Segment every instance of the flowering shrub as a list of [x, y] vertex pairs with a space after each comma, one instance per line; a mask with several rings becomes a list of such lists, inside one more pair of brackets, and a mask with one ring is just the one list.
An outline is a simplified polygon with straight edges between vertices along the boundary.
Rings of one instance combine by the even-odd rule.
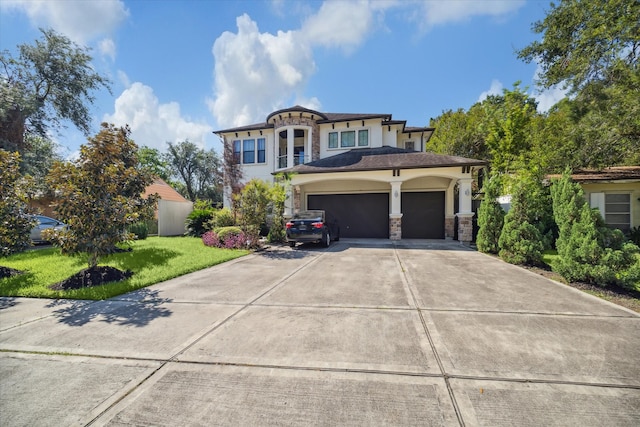
[[238, 230], [234, 230], [222, 232], [222, 228], [218, 233], [211, 231], [205, 232], [202, 236], [203, 243], [207, 246], [228, 249], [257, 249], [260, 245], [259, 237]]

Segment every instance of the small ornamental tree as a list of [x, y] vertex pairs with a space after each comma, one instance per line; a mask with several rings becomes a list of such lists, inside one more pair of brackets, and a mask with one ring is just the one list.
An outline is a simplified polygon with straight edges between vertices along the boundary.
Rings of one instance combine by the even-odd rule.
[[290, 174], [279, 174], [276, 178], [276, 182], [272, 185], [270, 190], [272, 214], [272, 221], [268, 236], [268, 241], [273, 243], [284, 242], [286, 236], [284, 214], [285, 204], [287, 197], [287, 192], [290, 182]]
[[81, 147], [79, 159], [74, 162], [55, 162], [48, 177], [49, 183], [56, 192], [58, 202], [55, 207], [60, 219], [68, 225], [67, 229], [51, 233], [51, 238], [62, 250], [64, 254], [87, 253], [89, 268], [95, 267], [101, 257], [117, 251], [116, 244], [132, 240], [133, 235], [127, 231], [129, 225], [152, 218], [157, 199], [157, 195], [152, 195], [145, 199], [142, 195], [145, 189], [153, 180], [151, 174], [140, 167], [137, 156], [138, 149], [135, 143], [129, 138], [130, 132], [128, 126], [117, 128], [111, 124], [103, 123], [101, 131], [94, 137], [88, 139], [88, 144]]
[[271, 201], [270, 192], [270, 187], [268, 183], [259, 179], [253, 179], [245, 185], [240, 194], [236, 195], [236, 204], [240, 218], [239, 225], [244, 232], [253, 235], [257, 235], [262, 227], [266, 225], [267, 215], [267, 210]]
[[539, 219], [533, 207], [537, 204], [532, 195], [536, 193], [530, 189], [536, 185], [534, 180], [523, 176], [514, 186], [511, 208], [505, 217], [504, 224], [499, 240], [499, 256], [506, 261], [514, 264], [537, 265], [542, 263], [542, 254], [544, 247], [538, 224]]
[[476, 240], [476, 244], [479, 251], [487, 253], [498, 253], [499, 249], [498, 243], [504, 223], [505, 212], [497, 200], [501, 186], [497, 175], [494, 175], [487, 179], [483, 188], [484, 192], [484, 197], [478, 210], [478, 223], [479, 229]]
[[25, 250], [30, 244], [30, 230], [34, 224], [34, 220], [27, 213], [28, 208], [25, 187], [29, 182], [22, 179], [19, 171], [20, 157], [19, 153], [13, 153], [0, 149], [0, 256], [5, 256]]

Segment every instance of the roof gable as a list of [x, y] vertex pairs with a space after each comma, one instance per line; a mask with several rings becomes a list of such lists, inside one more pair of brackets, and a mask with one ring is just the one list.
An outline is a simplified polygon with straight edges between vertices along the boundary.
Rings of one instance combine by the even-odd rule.
[[158, 194], [162, 200], [168, 201], [187, 202], [189, 201], [185, 198], [163, 180], [159, 178], [156, 178], [153, 183], [146, 187], [143, 197], [146, 198], [152, 194]]

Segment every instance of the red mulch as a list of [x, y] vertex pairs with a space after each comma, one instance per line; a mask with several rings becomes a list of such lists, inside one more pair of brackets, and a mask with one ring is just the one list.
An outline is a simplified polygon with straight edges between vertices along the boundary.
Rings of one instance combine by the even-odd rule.
[[98, 266], [86, 269], [85, 269], [70, 277], [58, 283], [51, 285], [50, 288], [54, 290], [62, 290], [77, 289], [87, 287], [99, 286], [111, 282], [115, 282], [125, 280], [134, 274], [130, 271], [122, 271], [110, 266]]

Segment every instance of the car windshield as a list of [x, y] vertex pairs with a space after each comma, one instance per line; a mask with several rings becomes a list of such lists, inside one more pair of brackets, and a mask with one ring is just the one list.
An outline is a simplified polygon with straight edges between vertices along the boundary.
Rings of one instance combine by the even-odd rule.
[[305, 211], [294, 214], [293, 220], [294, 219], [307, 219], [305, 220], [313, 219], [317, 219], [323, 221], [324, 219], [324, 211], [318, 210], [314, 211]]

